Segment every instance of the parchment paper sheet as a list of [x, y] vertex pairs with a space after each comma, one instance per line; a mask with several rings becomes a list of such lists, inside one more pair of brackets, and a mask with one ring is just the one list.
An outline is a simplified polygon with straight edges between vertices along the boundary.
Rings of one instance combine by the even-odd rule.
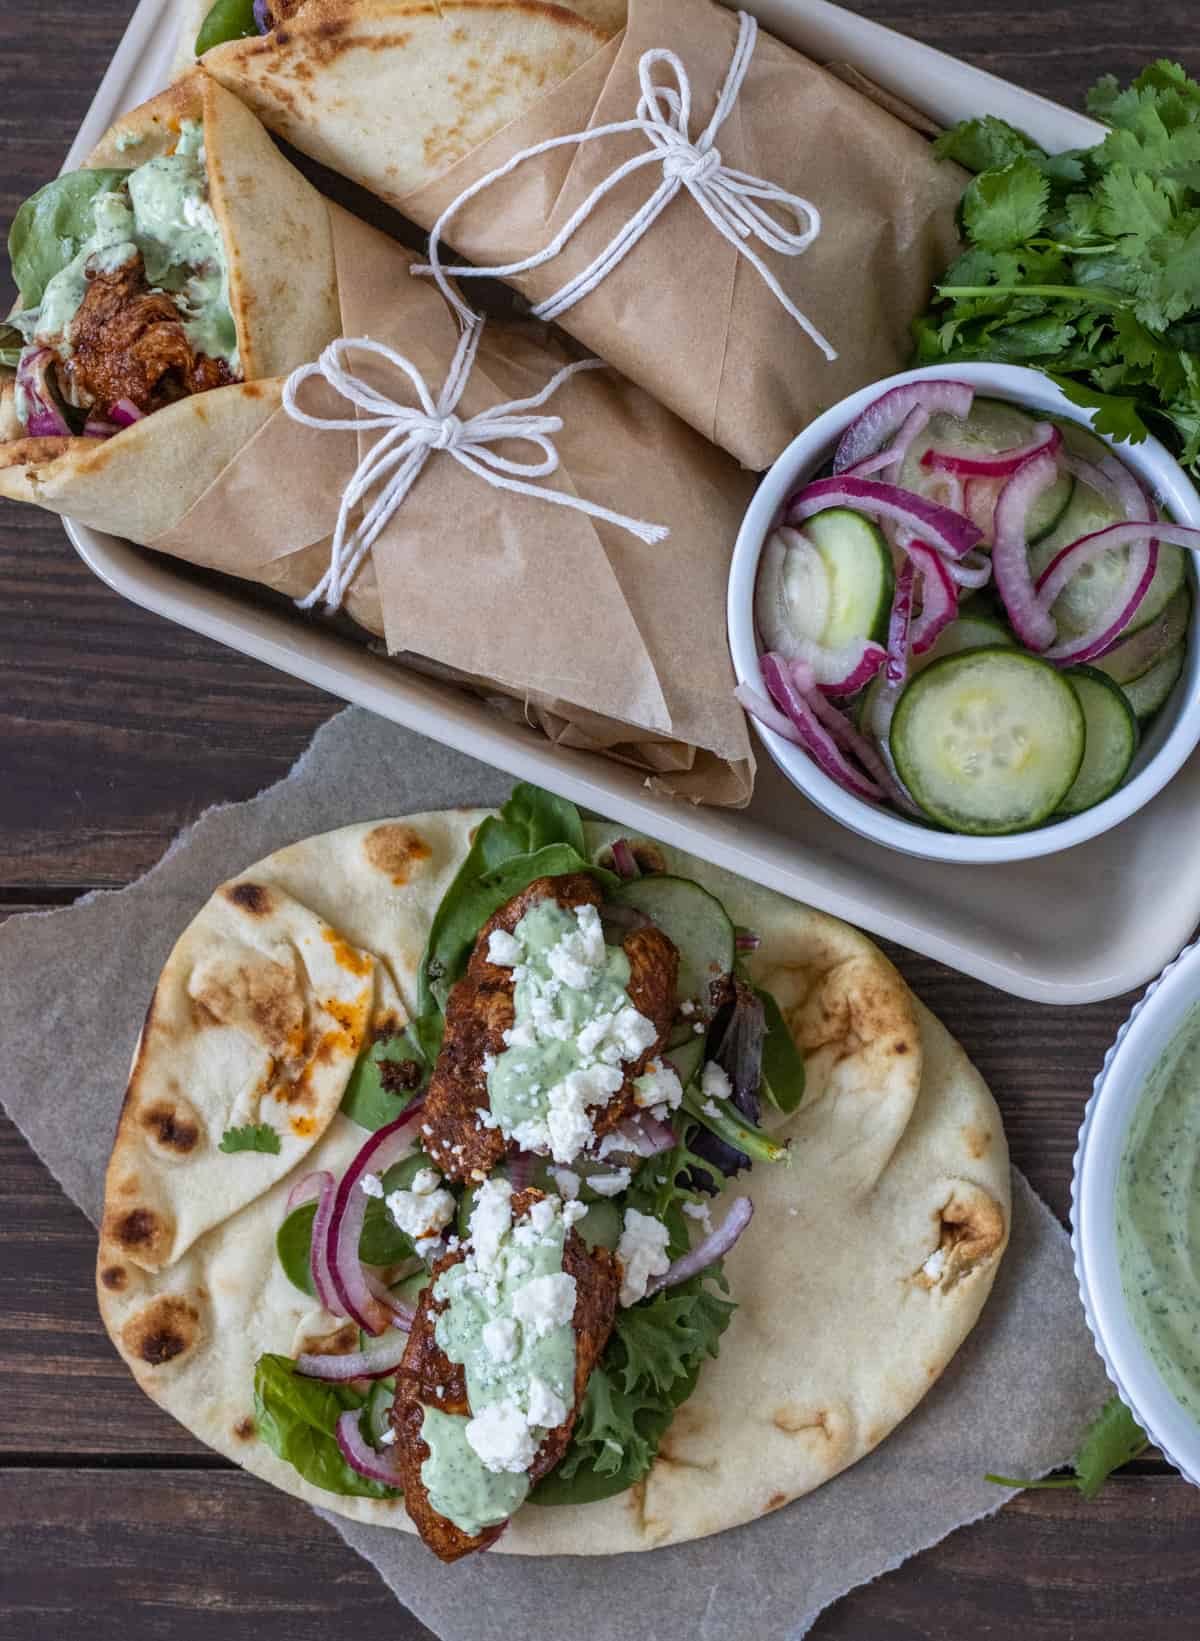
[[[555, 1641], [580, 1633], [596, 1641], [710, 1641], [736, 1633], [752, 1641], [802, 1637], [823, 1607], [963, 1524], [997, 1509], [1007, 1495], [981, 1479], [987, 1469], [1037, 1475], [1065, 1459], [1109, 1391], [1079, 1308], [1066, 1236], [1019, 1175], [1014, 1180], [1012, 1241], [992, 1297], [967, 1345], [918, 1409], [873, 1455], [814, 1494], [754, 1524], [692, 1544], [634, 1556], [532, 1561], [523, 1557], [482, 1556], [447, 1570], [410, 1537], [329, 1518], [349, 1543], [375, 1565], [400, 1600], [446, 1641]], [[347, 823], [451, 805], [499, 802], [511, 783], [504, 775], [360, 710], [350, 708], [324, 727], [288, 777], [250, 802], [209, 810], [146, 877], [123, 891], [93, 895], [68, 910], [13, 919], [0, 930], [0, 1095], [8, 1112], [73, 1199], [95, 1220], [101, 1208], [103, 1175], [133, 1044], [159, 970], [178, 934], [220, 880], [290, 841]], [[81, 1313], [94, 1303], [90, 1290], [77, 1295]]]

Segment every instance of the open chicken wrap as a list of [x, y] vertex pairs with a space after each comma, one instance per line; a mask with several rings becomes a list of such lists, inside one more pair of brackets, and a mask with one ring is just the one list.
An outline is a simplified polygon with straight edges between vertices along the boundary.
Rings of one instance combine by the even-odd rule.
[[489, 1546], [521, 1554], [612, 1554], [696, 1538], [754, 1519], [827, 1481], [881, 1442], [938, 1378], [982, 1310], [1008, 1237], [1010, 1180], [1000, 1115], [977, 1072], [870, 941], [833, 919], [575, 810], [547, 793], [519, 786], [501, 812], [456, 811], [359, 824], [290, 845], [224, 883], [181, 936], [158, 982], [136, 1053], [109, 1169], [97, 1271], [101, 1311], [117, 1348], [145, 1390], [211, 1446], [282, 1489], [351, 1518], [414, 1530], [447, 1562]]
[[[760, 29], [740, 72], [739, 16], [710, 0], [630, 0], [626, 26], [613, 39], [588, 45], [578, 18], [532, 0], [299, 0], [267, 34], [215, 45], [202, 64], [298, 147], [375, 191], [427, 229], [467, 190], [529, 148], [550, 145], [477, 193], [444, 226], [445, 241], [481, 268], [512, 266], [552, 245], [607, 177], [636, 161], [550, 260], [512, 280], [536, 304], [565, 288], [614, 242], [671, 177], [678, 189], [648, 227], [575, 304], [547, 314], [751, 468], [765, 468], [808, 420], [855, 389], [904, 367], [911, 351], [910, 325], [957, 246], [954, 213], [964, 180], [954, 167], [935, 159], [928, 138]], [[738, 86], [708, 141], [703, 140], [732, 73]], [[564, 139], [610, 125], [626, 127], [579, 144]], [[686, 116], [669, 105], [686, 93]], [[646, 87], [660, 88], [651, 109]]]
[[[443, 449], [431, 450], [413, 487], [342, 591], [338, 607], [386, 649], [507, 707], [561, 743], [605, 753], [643, 770], [661, 789], [709, 802], [742, 804], [751, 793], [753, 763], [723, 635], [728, 558], [752, 485], [747, 475], [644, 393], [609, 369], [589, 369], [565, 379], [545, 408], [563, 423], [552, 435], [558, 470], [539, 484], [609, 515], [599, 516], [491, 484]], [[192, 159], [207, 166], [209, 195], [184, 208], [223, 224], [224, 270], [212, 282], [229, 292], [232, 384], [192, 393], [172, 371], [160, 376], [129, 426], [102, 429], [102, 436], [24, 436], [0, 444], [0, 492], [199, 565], [259, 583], [299, 601], [312, 593], [328, 571], [343, 495], [384, 432], [318, 377], [297, 392], [304, 411], [350, 425], [316, 429], [284, 409], [285, 376], [342, 334], [396, 349], [437, 395], [449, 374], [461, 339], [458, 320], [436, 288], [411, 276], [411, 254], [323, 198], [278, 153], [259, 123], [228, 93], [200, 72], [117, 124], [93, 159], [174, 145], [194, 107], [204, 109]], [[575, 358], [543, 325], [487, 326], [457, 411], [461, 421], [537, 395]], [[133, 369], [157, 358], [161, 334], [187, 348], [187, 319], [154, 317], [171, 294], [157, 291], [137, 297], [113, 319], [115, 370], [127, 358], [122, 339], [131, 333]], [[416, 407], [415, 386], [389, 358], [349, 350], [344, 362], [367, 386]], [[88, 306], [104, 276], [86, 240], [62, 246]], [[78, 374], [81, 348], [70, 324], [52, 370]], [[646, 520], [670, 534], [650, 543], [610, 520], [613, 514]], [[494, 445], [501, 462], [527, 460], [530, 444], [508, 437]], [[38, 347], [49, 343], [32, 318], [22, 321]], [[106, 400], [73, 417], [114, 415]]]

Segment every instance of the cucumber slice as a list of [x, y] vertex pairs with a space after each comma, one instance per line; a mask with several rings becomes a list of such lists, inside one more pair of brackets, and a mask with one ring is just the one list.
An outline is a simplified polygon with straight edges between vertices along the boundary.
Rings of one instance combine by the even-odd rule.
[[678, 992], [680, 1001], [690, 1000], [697, 1006], [696, 1023], [704, 1023], [712, 1014], [711, 985], [732, 971], [735, 952], [735, 929], [719, 900], [691, 880], [667, 875], [653, 875], [623, 884], [611, 893], [612, 901], [638, 909], [653, 921], [674, 942], [680, 957]]
[[1143, 627], [1094, 662], [1093, 666], [1121, 686], [1131, 683], [1149, 671], [1169, 652], [1186, 638], [1191, 612], [1190, 592], [1186, 586], [1181, 588], [1153, 624]]
[[665, 1057], [675, 1069], [681, 1084], [685, 1089], [700, 1072], [704, 1061], [706, 1039], [704, 1034], [696, 1034], [689, 1025], [689, 1037], [677, 1046], [668, 1048]]
[[1051, 665], [1016, 648], [995, 647], [948, 656], [926, 668], [908, 684], [898, 703], [890, 735], [891, 751], [905, 785], [929, 818], [955, 831], [983, 835], [998, 835], [1031, 828], [1049, 818], [1062, 804], [1078, 773], [1086, 744], [1083, 712], [1071, 685]]
[[[953, 505], [952, 486], [947, 484], [948, 475], [938, 473], [921, 465], [923, 455], [932, 446], [984, 455], [1028, 444], [1034, 437], [1033, 430], [1039, 418], [1006, 401], [977, 397], [965, 422], [946, 413], [936, 413], [912, 445], [901, 468], [898, 483], [932, 500]], [[1030, 540], [1038, 540], [1053, 530], [1068, 506], [1075, 486], [1070, 476], [1066, 474], [1037, 501], [1028, 523]]]
[[1076, 778], [1060, 807], [1060, 814], [1073, 815], [1092, 807], [1112, 794], [1123, 783], [1135, 754], [1139, 738], [1136, 717], [1120, 687], [1103, 673], [1086, 665], [1068, 669], [1065, 675], [1083, 710], [1086, 729], [1085, 753]]
[[[1001, 646], [1014, 646], [1016, 641], [1009, 629], [998, 620], [982, 614], [959, 615], [938, 637], [930, 650], [919, 656], [910, 656], [910, 675], [915, 676], [940, 658], [974, 649]], [[882, 670], [858, 696], [855, 708], [855, 721], [859, 728], [870, 728], [874, 720], [874, 706], [884, 686]]]
[[1150, 670], [1131, 683], [1123, 686], [1123, 693], [1142, 727], [1163, 707], [1179, 679], [1185, 665], [1187, 648], [1186, 643], [1181, 643], [1170, 651]]
[[758, 628], [767, 647], [791, 656], [796, 637], [835, 651], [859, 639], [885, 640], [894, 591], [893, 558], [881, 530], [870, 520], [851, 509], [835, 508], [807, 520], [802, 531], [781, 528], [772, 534], [764, 551], [756, 588], [755, 609]]
[[622, 1212], [612, 1200], [596, 1200], [589, 1205], [586, 1213], [576, 1222], [575, 1227], [589, 1248], [601, 1246], [611, 1250], [615, 1250], [622, 1234]]

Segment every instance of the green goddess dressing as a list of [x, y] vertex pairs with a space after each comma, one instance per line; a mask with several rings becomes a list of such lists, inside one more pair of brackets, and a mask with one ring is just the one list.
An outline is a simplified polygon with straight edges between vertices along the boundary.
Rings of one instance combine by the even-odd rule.
[[1132, 1121], [1118, 1171], [1115, 1211], [1120, 1276], [1129, 1313], [1170, 1392], [1200, 1420], [1200, 1076], [1200, 1006], [1194, 1008], [1148, 1077]]

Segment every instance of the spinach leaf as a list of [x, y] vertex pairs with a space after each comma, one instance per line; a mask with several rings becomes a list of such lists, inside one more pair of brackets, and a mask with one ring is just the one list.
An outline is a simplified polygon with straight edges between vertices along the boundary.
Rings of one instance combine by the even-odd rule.
[[[276, 1237], [277, 1254], [289, 1280], [302, 1292], [316, 1297], [311, 1274], [311, 1239], [317, 1204], [310, 1201], [297, 1207], [282, 1222]], [[367, 1264], [383, 1266], [395, 1265], [416, 1256], [411, 1238], [395, 1226], [387, 1211], [384, 1198], [368, 1198], [359, 1245], [359, 1257]], [[418, 1151], [399, 1162], [382, 1177], [385, 1193], [408, 1187], [419, 1169], [430, 1166], [428, 1157]]]
[[311, 1273], [311, 1238], [317, 1203], [312, 1201], [301, 1205], [287, 1215], [280, 1226], [276, 1238], [277, 1254], [286, 1275], [295, 1287], [312, 1297], [317, 1297]]
[[507, 825], [524, 831], [523, 853], [533, 853], [551, 844], [561, 842], [569, 845], [581, 856], [587, 853], [582, 819], [576, 806], [568, 801], [530, 784], [523, 783], [516, 786], [501, 812]]
[[[372, 1043], [361, 1053], [348, 1081], [341, 1105], [342, 1113], [364, 1129], [375, 1132], [400, 1115], [427, 1084], [431, 1070], [431, 1064], [410, 1026], [402, 1030]], [[396, 1086], [395, 1091], [386, 1086], [388, 1075], [385, 1065], [415, 1065], [420, 1071], [419, 1080], [414, 1076], [411, 1087]]]
[[20, 293], [23, 308], [39, 306], [49, 281], [72, 261], [94, 228], [92, 201], [99, 194], [115, 190], [130, 173], [124, 169], [95, 169], [67, 173], [44, 186], [18, 209], [9, 233], [8, 247], [14, 280]]
[[337, 1420], [345, 1410], [362, 1408], [365, 1400], [347, 1387], [304, 1377], [296, 1372], [294, 1361], [284, 1355], [264, 1354], [255, 1365], [255, 1428], [271, 1450], [313, 1485], [337, 1494], [375, 1498], [400, 1497], [399, 1491], [361, 1476], [346, 1463], [337, 1445], [335, 1431]]
[[198, 58], [216, 45], [235, 39], [258, 36], [260, 32], [254, 12], [254, 0], [216, 0], [203, 22], [196, 38], [194, 52]]
[[778, 1004], [770, 993], [760, 988], [754, 988], [763, 1005], [767, 1030], [762, 1055], [763, 1090], [773, 1105], [784, 1114], [794, 1112], [802, 1101], [805, 1089], [805, 1067], [804, 1060], [785, 1022]]

